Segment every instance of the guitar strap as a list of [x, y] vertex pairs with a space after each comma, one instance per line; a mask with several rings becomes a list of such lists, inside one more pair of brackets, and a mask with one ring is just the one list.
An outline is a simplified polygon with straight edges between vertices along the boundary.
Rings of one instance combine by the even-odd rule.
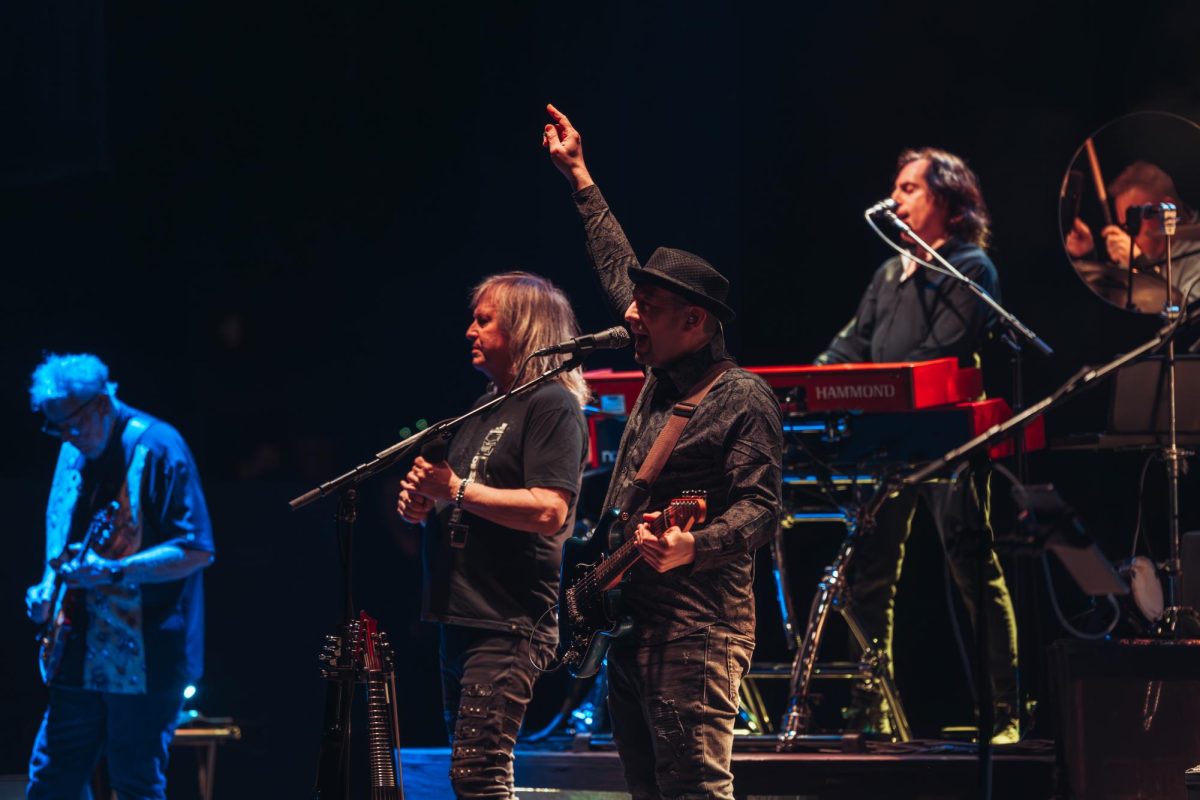
[[624, 514], [639, 507], [649, 494], [652, 484], [656, 480], [677, 443], [684, 429], [699, 405], [724, 372], [736, 365], [730, 360], [722, 360], [714, 363], [700, 378], [686, 397], [676, 403], [669, 418], [658, 435], [634, 479], [628, 497], [620, 506]]

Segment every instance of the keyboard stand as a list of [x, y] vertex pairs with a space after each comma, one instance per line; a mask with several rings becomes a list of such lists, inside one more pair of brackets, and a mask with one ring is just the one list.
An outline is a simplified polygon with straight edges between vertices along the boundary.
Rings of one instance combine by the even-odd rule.
[[[885, 714], [890, 723], [893, 740], [911, 741], [911, 730], [889, 667], [887, 656], [876, 640], [868, 640], [854, 611], [847, 582], [847, 570], [854, 556], [861, 534], [856, 514], [847, 510], [835, 516], [826, 515], [822, 520], [839, 519], [847, 526], [847, 534], [831, 566], [826, 568], [812, 603], [804, 635], [796, 640], [796, 652], [791, 669], [788, 706], [777, 748], [780, 752], [793, 750], [809, 732], [812, 713], [810, 693], [812, 681], [816, 679], [833, 679], [854, 680], [877, 685], [886, 705]], [[843, 618], [862, 652], [860, 662], [819, 664], [816, 660], [830, 612], [836, 612]], [[787, 586], [781, 582], [778, 588], [785, 607], [784, 614], [791, 606]], [[783, 562], [782, 547], [776, 546], [776, 563]], [[796, 521], [809, 521], [810, 515], [798, 515]]]

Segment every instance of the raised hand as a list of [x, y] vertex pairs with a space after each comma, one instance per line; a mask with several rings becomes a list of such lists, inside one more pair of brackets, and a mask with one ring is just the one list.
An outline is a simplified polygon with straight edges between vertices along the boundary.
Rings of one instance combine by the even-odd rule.
[[552, 124], [545, 124], [543, 134], [543, 146], [548, 150], [552, 162], [571, 184], [574, 192], [594, 184], [585, 164], [580, 133], [571, 125], [568, 118], [551, 104], [547, 104], [546, 109], [552, 120]]

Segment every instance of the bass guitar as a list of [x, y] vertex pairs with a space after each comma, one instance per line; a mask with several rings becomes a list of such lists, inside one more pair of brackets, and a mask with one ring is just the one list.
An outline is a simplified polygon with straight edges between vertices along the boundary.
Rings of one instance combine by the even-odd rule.
[[72, 555], [70, 551], [74, 545], [67, 545], [59, 556], [50, 562], [56, 568], [52, 600], [51, 612], [47, 622], [39, 636], [39, 667], [43, 681], [47, 684], [58, 674], [67, 642], [72, 629], [72, 616], [83, 590], [69, 588], [58, 570], [63, 565], [68, 563], [76, 567], [82, 564], [88, 552], [94, 549], [103, 549], [112, 535], [116, 516], [120, 509], [119, 503], [114, 501], [95, 514], [76, 553]]
[[[632, 619], [620, 612], [618, 586], [624, 575], [643, 558], [634, 538], [630, 538], [610, 554], [605, 555], [612, 526], [621, 524], [620, 509], [613, 509], [587, 537], [568, 539], [564, 545], [559, 600], [559, 658], [573, 676], [581, 678], [593, 676], [599, 669], [613, 640], [628, 633], [633, 627]], [[685, 492], [683, 496], [673, 499], [661, 515], [648, 523], [653, 534], [659, 536], [673, 525], [684, 528], [703, 523], [706, 515], [705, 492]]]

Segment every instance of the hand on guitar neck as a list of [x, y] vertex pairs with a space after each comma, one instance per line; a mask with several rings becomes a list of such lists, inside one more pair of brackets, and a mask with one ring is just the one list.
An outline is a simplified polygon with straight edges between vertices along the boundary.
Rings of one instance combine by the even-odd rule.
[[682, 528], [675, 524], [658, 533], [654, 524], [663, 512], [654, 512], [643, 516], [643, 522], [638, 525], [635, 533], [636, 543], [644, 561], [657, 572], [661, 573], [695, 562], [695, 538], [690, 531], [695, 521], [695, 517], [689, 517]]
[[91, 588], [112, 583], [112, 571], [120, 565], [118, 561], [102, 557], [90, 550], [79, 559], [80, 544], [72, 544], [59, 560], [58, 564], [52, 563], [67, 586], [71, 588]]

